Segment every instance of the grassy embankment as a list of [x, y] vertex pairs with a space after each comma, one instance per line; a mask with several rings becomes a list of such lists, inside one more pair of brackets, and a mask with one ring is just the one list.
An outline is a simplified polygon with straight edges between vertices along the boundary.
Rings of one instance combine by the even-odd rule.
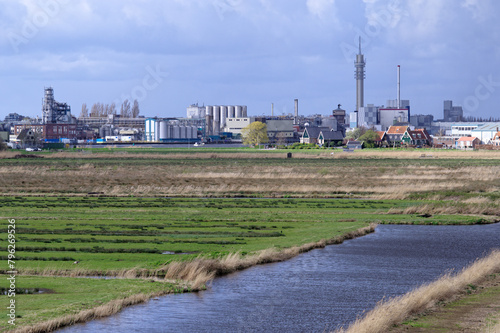
[[[41, 159], [0, 159], [0, 184], [6, 197], [1, 199], [1, 219], [16, 218], [18, 255], [17, 269], [26, 274], [81, 276], [86, 275], [107, 275], [131, 278], [144, 277], [189, 279], [196, 288], [211, 277], [260, 263], [285, 259], [312, 248], [338, 242], [353, 231], [373, 223], [416, 223], [435, 224], [458, 223], [485, 223], [496, 219], [499, 209], [499, 154], [476, 155], [472, 154], [440, 155], [438, 159], [420, 158], [421, 152], [384, 152], [347, 154], [318, 151], [294, 152], [294, 158], [286, 160], [280, 151], [262, 152], [244, 150], [186, 151], [170, 149], [163, 150], [117, 149], [104, 152], [70, 152], [50, 154], [40, 153]], [[78, 301], [66, 294], [63, 284], [73, 281], [65, 278], [32, 278], [35, 283], [22, 285], [29, 278], [18, 276], [19, 288], [44, 288], [54, 290], [57, 294], [19, 295], [20, 309], [18, 323], [27, 325], [50, 318], [61, 317], [63, 307], [77, 311], [94, 308], [111, 299], [121, 299], [140, 293], [148, 295], [175, 291], [173, 285], [152, 283], [144, 290], [129, 288], [126, 293], [110, 291], [106, 300]], [[372, 198], [377, 200], [262, 200], [180, 199], [146, 198], [161, 196], [198, 197], [312, 197]], [[48, 314], [30, 305], [31, 301], [54, 295], [61, 304]], [[113, 285], [129, 280], [103, 281], [85, 280], [90, 287], [104, 290], [104, 284]], [[407, 200], [385, 201], [380, 198]], [[130, 198], [130, 194], [144, 198]]]
[[[500, 250], [495, 250], [487, 257], [478, 260], [468, 267], [456, 274], [446, 274], [439, 279], [431, 283], [422, 286], [404, 295], [387, 300], [383, 300], [373, 309], [354, 322], [346, 329], [342, 329], [335, 331], [338, 333], [384, 333], [389, 331], [397, 324], [401, 323], [410, 316], [421, 313], [433, 307], [439, 302], [445, 301], [469, 288], [482, 282], [490, 276], [494, 274], [500, 273]], [[461, 327], [453, 327], [457, 330]], [[498, 287], [496, 291], [498, 294]]]

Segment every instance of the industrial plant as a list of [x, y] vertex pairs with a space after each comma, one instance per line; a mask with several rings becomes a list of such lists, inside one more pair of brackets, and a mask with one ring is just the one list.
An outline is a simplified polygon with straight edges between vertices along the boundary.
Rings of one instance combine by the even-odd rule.
[[293, 99], [294, 114], [274, 115], [274, 103], [271, 103], [271, 116], [250, 116], [246, 105], [207, 105], [191, 104], [186, 109], [186, 117], [145, 117], [135, 113], [117, 112], [114, 104], [105, 106], [106, 112], [84, 112], [78, 117], [72, 115], [70, 104], [56, 101], [53, 87], [45, 87], [41, 111], [41, 118], [30, 119], [11, 112], [0, 125], [0, 140], [7, 141], [12, 148], [37, 146], [45, 148], [93, 144], [146, 143], [241, 143], [241, 131], [253, 122], [258, 121], [266, 124], [269, 144], [287, 145], [298, 142], [326, 145], [339, 145], [345, 143], [346, 134], [358, 128], [370, 129], [378, 133], [381, 141], [394, 143], [397, 137], [399, 144], [418, 142], [423, 142], [427, 145], [437, 144], [446, 147], [457, 147], [459, 142], [469, 142], [460, 138], [464, 137], [477, 137], [480, 144], [494, 144], [496, 139], [500, 146], [500, 124], [473, 119], [464, 119], [462, 107], [454, 105], [452, 100], [445, 100], [443, 104], [443, 118], [435, 121], [433, 115], [411, 114], [410, 101], [401, 99], [401, 66], [397, 64], [396, 99], [389, 99], [385, 105], [366, 104], [364, 99], [366, 72], [366, 61], [363, 53], [360, 37], [358, 50], [354, 62], [354, 75], [356, 91], [355, 110], [349, 113], [339, 105], [326, 115], [316, 114], [306, 116], [299, 114], [299, 99]]

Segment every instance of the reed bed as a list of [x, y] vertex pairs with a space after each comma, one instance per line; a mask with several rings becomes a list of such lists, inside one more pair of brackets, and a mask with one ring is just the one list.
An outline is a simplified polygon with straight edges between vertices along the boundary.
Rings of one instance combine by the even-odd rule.
[[381, 333], [389, 331], [390, 328], [402, 322], [409, 317], [423, 312], [431, 308], [439, 302], [448, 300], [452, 297], [462, 293], [468, 285], [475, 285], [483, 281], [492, 274], [500, 273], [500, 250], [495, 250], [485, 257], [476, 261], [456, 274], [448, 273], [435, 281], [417, 288], [410, 292], [404, 295], [386, 300], [382, 300], [370, 311], [365, 314], [354, 322], [347, 328], [342, 328], [335, 331], [337, 333]]

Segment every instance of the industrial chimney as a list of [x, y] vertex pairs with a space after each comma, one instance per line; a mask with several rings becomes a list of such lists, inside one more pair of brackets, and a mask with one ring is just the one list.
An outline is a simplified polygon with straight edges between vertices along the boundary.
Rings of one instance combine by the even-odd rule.
[[401, 104], [400, 87], [400, 65], [398, 65], [397, 68], [397, 108], [400, 109], [401, 109]]
[[294, 120], [294, 124], [298, 124], [298, 99], [296, 99], [294, 100], [295, 104], [295, 109]]

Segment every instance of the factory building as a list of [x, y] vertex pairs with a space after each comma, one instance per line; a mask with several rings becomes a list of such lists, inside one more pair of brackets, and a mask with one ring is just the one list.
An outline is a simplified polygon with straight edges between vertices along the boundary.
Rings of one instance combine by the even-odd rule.
[[[200, 106], [197, 104], [192, 104], [186, 110], [188, 119], [205, 119], [205, 136], [217, 136], [224, 132], [228, 124], [228, 119], [243, 118], [248, 118], [247, 111], [247, 106], [241, 105], [216, 105]], [[237, 122], [231, 121], [232, 124]]]
[[73, 119], [71, 115], [71, 109], [68, 104], [55, 101], [53, 87], [48, 87], [50, 88], [45, 88], [44, 98], [42, 108], [42, 120], [44, 124], [51, 124], [72, 123]]
[[453, 106], [453, 102], [450, 100], [445, 100], [443, 109], [444, 119], [443, 117], [444, 122], [459, 122], [463, 120], [463, 110], [461, 106]]

